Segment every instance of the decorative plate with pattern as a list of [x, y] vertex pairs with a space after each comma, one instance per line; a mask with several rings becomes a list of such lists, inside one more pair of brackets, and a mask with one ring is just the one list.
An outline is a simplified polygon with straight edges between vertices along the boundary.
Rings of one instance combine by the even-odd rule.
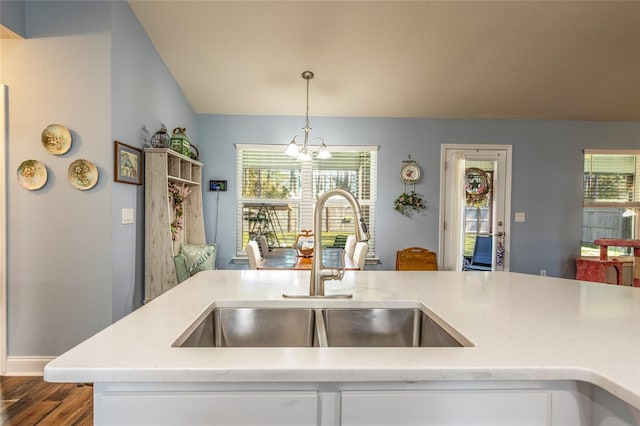
[[43, 164], [36, 160], [24, 160], [17, 169], [17, 178], [19, 183], [25, 188], [29, 190], [36, 190], [42, 188], [47, 181], [47, 169]]
[[68, 171], [68, 178], [71, 185], [75, 188], [81, 190], [87, 190], [93, 188], [98, 181], [99, 173], [97, 168], [91, 161], [83, 159], [74, 160], [69, 166]]
[[47, 151], [55, 155], [62, 155], [69, 151], [72, 141], [72, 137], [70, 131], [64, 126], [56, 124], [52, 124], [43, 130], [41, 137], [42, 143]]

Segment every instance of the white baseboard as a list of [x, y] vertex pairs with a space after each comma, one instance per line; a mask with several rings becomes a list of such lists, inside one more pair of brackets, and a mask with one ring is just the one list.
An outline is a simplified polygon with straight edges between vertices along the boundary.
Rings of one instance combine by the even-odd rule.
[[42, 376], [44, 373], [44, 368], [47, 363], [56, 358], [54, 357], [39, 357], [17, 356], [8, 356], [6, 364], [6, 376]]

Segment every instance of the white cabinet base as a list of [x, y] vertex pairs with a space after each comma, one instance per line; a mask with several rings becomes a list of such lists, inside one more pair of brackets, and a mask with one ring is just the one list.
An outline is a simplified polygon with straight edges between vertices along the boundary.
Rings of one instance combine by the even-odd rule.
[[318, 426], [433, 425], [501, 425], [602, 426], [606, 425], [631, 426], [639, 424], [640, 411], [595, 386], [583, 382], [567, 381], [462, 381], [457, 382], [383, 383], [99, 383], [94, 383], [94, 422], [96, 426], [107, 425], [240, 425]]
[[447, 426], [451, 425], [500, 426], [550, 425], [551, 391], [528, 391], [514, 390], [510, 391], [422, 391], [342, 392], [342, 426], [367, 426], [401, 424], [407, 426]]
[[95, 391], [94, 425], [125, 425], [129, 426], [144, 425], [162, 426], [167, 425], [235, 425], [296, 426], [317, 426], [318, 399], [316, 392], [261, 392], [171, 391], [149, 392], [113, 391]]

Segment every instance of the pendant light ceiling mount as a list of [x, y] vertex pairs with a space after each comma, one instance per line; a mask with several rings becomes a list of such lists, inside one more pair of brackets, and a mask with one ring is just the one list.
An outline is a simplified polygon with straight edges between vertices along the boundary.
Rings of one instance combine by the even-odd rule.
[[308, 161], [312, 159], [312, 154], [310, 146], [312, 141], [319, 140], [321, 143], [317, 156], [318, 159], [327, 159], [331, 158], [331, 154], [322, 138], [318, 137], [309, 140], [309, 134], [311, 130], [309, 123], [309, 81], [314, 78], [314, 73], [311, 71], [304, 71], [301, 75], [304, 80], [306, 80], [306, 117], [305, 127], [302, 128], [304, 132], [304, 140], [301, 148], [298, 147], [296, 143], [296, 138], [300, 137], [300, 135], [295, 135], [285, 150], [286, 155], [297, 158], [303, 161]]

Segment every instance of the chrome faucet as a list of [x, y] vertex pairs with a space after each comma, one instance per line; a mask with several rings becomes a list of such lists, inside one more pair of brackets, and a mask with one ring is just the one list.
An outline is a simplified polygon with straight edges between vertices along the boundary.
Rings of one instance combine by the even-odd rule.
[[316, 203], [314, 214], [314, 247], [311, 274], [310, 283], [309, 296], [325, 296], [324, 291], [324, 283], [328, 280], [341, 280], [344, 275], [344, 252], [342, 260], [342, 269], [336, 268], [325, 268], [323, 264], [322, 255], [322, 213], [323, 207], [327, 199], [339, 195], [346, 199], [350, 204], [355, 214], [355, 234], [357, 241], [367, 241], [370, 237], [367, 226], [362, 216], [360, 206], [354, 195], [350, 192], [343, 189], [333, 189], [326, 192], [319, 197]]

